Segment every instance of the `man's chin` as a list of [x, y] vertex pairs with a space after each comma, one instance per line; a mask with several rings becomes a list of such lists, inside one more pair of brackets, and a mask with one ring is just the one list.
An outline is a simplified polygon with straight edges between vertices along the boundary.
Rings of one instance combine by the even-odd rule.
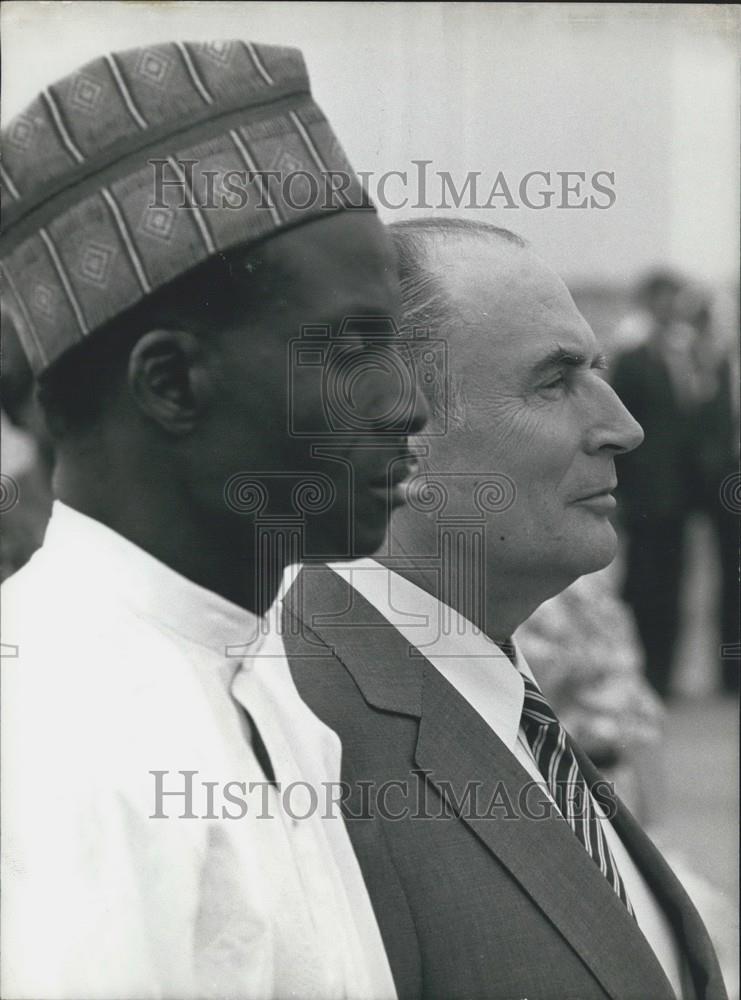
[[357, 519], [351, 532], [345, 519], [338, 518], [332, 531], [310, 533], [305, 537], [302, 556], [302, 562], [318, 562], [349, 561], [371, 556], [381, 548], [386, 536], [388, 526], [386, 516]]
[[365, 496], [357, 500], [354, 512], [351, 554], [346, 557], [352, 559], [364, 558], [373, 555], [383, 546], [389, 527], [389, 522], [393, 507], [392, 499], [388, 496], [369, 497]]
[[376, 553], [382, 546], [386, 537], [388, 525], [385, 520], [380, 525], [374, 525], [365, 523], [356, 527], [352, 548], [352, 554], [346, 558], [353, 559], [366, 558]]
[[617, 535], [613, 526], [606, 517], [601, 524], [594, 530], [586, 531], [580, 538], [578, 544], [574, 545], [571, 555], [571, 561], [579, 563], [579, 575], [583, 575], [596, 572], [608, 566], [613, 560], [617, 554], [618, 542]]

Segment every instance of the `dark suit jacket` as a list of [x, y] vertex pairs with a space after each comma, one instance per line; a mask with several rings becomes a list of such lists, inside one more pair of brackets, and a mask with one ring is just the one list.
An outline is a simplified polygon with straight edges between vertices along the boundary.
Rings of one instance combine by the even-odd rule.
[[[670, 1000], [674, 995], [662, 969], [635, 922], [562, 818], [528, 819], [540, 807], [528, 792], [530, 777], [482, 719], [429, 662], [411, 650], [399, 632], [335, 573], [323, 566], [302, 571], [285, 601], [285, 644], [293, 676], [304, 701], [340, 736], [343, 746], [343, 779], [352, 789], [344, 805], [346, 823], [363, 872], [401, 999], [426, 997], [507, 1000]], [[726, 996], [712, 946], [697, 912], [665, 861], [621, 804], [613, 823], [672, 923], [692, 973], [686, 995], [701, 1000], [718, 1000]], [[600, 778], [583, 754], [579, 760], [590, 783]], [[475, 787], [478, 803], [464, 798]]]

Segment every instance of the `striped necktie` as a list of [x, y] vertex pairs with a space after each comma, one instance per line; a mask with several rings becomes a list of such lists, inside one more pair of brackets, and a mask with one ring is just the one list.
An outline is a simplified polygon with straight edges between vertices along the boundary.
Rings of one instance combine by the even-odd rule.
[[607, 842], [589, 787], [579, 768], [566, 733], [549, 704], [532, 680], [522, 674], [525, 685], [525, 695], [522, 716], [522, 726], [539, 770], [546, 780], [553, 799], [572, 830], [625, 905], [631, 915], [635, 915], [622, 880]]

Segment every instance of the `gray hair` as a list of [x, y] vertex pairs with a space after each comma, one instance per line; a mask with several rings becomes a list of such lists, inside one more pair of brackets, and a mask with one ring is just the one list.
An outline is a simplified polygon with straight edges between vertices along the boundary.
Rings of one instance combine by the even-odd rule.
[[[448, 293], [441, 275], [432, 260], [431, 249], [434, 243], [459, 238], [483, 240], [501, 239], [519, 247], [525, 247], [525, 240], [510, 231], [487, 223], [456, 218], [425, 218], [392, 222], [388, 228], [396, 249], [402, 302], [401, 333], [414, 347], [415, 358], [426, 348], [426, 341], [418, 335], [422, 330], [434, 340], [456, 323], [455, 306]], [[464, 427], [467, 421], [464, 391], [460, 381], [448, 375], [442, 361], [442, 352], [438, 350], [433, 371], [426, 371], [422, 386], [434, 419], [446, 416], [449, 426]]]

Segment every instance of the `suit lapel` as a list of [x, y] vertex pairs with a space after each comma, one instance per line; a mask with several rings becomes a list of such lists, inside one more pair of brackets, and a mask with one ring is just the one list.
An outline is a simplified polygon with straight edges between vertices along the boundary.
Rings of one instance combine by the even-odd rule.
[[[478, 788], [481, 811], [462, 810], [461, 818], [506, 868], [577, 953], [611, 997], [649, 996], [654, 1000], [674, 998], [673, 990], [648, 943], [607, 881], [601, 875], [564, 820], [545, 809], [545, 797], [511, 753], [471, 707], [430, 664], [424, 670], [423, 701], [415, 763], [440, 790], [448, 783], [454, 789], [458, 802], [464, 801], [466, 788]], [[497, 803], [490, 817], [485, 815], [489, 803]], [[632, 955], [628, 966], [624, 956]]]
[[[478, 806], [458, 813], [479, 839], [516, 880], [569, 944], [613, 999], [648, 995], [654, 1000], [674, 1000], [674, 992], [644, 936], [562, 818], [553, 815], [535, 820], [531, 815], [545, 812], [542, 796], [516, 758], [456, 689], [391, 626], [373, 606], [330, 568], [303, 570], [285, 601], [286, 610], [322, 640], [349, 671], [366, 701], [376, 709], [418, 717], [419, 725], [415, 763], [444, 797], [453, 794], [458, 802], [465, 802], [466, 790], [477, 789]], [[316, 639], [309, 633], [303, 646], [316, 651]], [[491, 816], [484, 815], [491, 804]]]
[[303, 568], [284, 600], [284, 608], [293, 619], [304, 626], [301, 642], [302, 655], [322, 656], [314, 636], [321, 638], [324, 656], [328, 648], [345, 665], [367, 702], [375, 708], [418, 717], [421, 712], [422, 680], [422, 660], [392, 625], [352, 587], [326, 566]]
[[[721, 972], [713, 946], [701, 917], [678, 879], [659, 851], [623, 803], [617, 798], [617, 811], [611, 822], [639, 870], [650, 886], [659, 904], [668, 917], [678, 940], [682, 952], [688, 960], [693, 985], [697, 998], [726, 998], [726, 992]], [[581, 768], [590, 786], [601, 777], [587, 755], [575, 745], [574, 750]]]

